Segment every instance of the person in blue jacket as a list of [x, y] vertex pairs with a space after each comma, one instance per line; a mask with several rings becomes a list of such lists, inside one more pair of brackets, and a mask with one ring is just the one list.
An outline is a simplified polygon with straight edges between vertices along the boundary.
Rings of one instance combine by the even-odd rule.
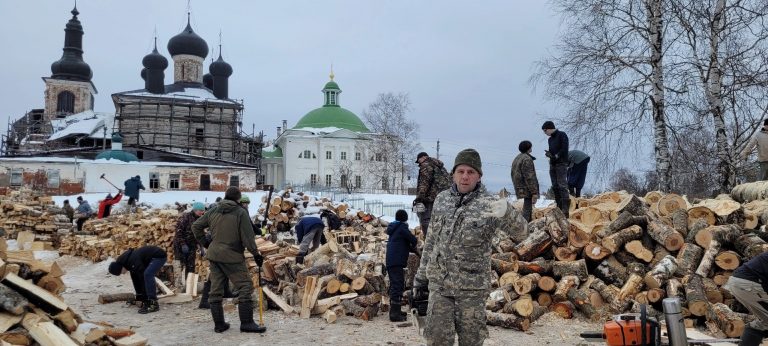
[[407, 265], [409, 253], [413, 249], [415, 250], [417, 243], [417, 239], [411, 232], [408, 225], [408, 213], [401, 209], [396, 212], [395, 221], [389, 224], [386, 231], [388, 237], [386, 257], [386, 266], [389, 277], [390, 285], [389, 291], [390, 301], [390, 308], [389, 317], [391, 322], [400, 322], [406, 320], [406, 314], [401, 311], [402, 297], [405, 288], [404, 269]]
[[140, 175], [137, 175], [129, 179], [124, 182], [125, 189], [124, 190], [124, 194], [129, 197], [128, 204], [130, 209], [135, 210], [135, 206], [139, 199], [139, 190], [145, 190], [145, 188], [141, 181]]

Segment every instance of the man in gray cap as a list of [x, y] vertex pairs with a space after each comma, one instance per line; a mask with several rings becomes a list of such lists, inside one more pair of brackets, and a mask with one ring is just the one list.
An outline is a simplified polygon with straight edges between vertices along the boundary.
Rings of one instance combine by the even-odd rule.
[[428, 345], [453, 345], [457, 334], [459, 345], [482, 345], [488, 334], [486, 326], [485, 299], [491, 286], [491, 266], [490, 259], [493, 243], [498, 241], [498, 236], [503, 235], [518, 243], [528, 236], [527, 223], [520, 213], [509, 204], [507, 200], [489, 194], [480, 180], [482, 176], [481, 158], [475, 149], [466, 149], [458, 153], [452, 171], [454, 186], [438, 194], [434, 204], [431, 226], [423, 251], [420, 265], [414, 280], [414, 296], [422, 296], [428, 288], [429, 306], [424, 334]]
[[423, 210], [417, 212], [419, 219], [421, 228], [423, 233], [426, 237], [433, 207], [435, 199], [438, 193], [449, 188], [452, 184], [450, 176], [444, 166], [443, 162], [438, 159], [430, 157], [426, 152], [420, 152], [417, 156], [416, 162], [419, 166], [419, 173], [417, 183], [417, 196], [413, 202], [413, 206], [423, 205]]

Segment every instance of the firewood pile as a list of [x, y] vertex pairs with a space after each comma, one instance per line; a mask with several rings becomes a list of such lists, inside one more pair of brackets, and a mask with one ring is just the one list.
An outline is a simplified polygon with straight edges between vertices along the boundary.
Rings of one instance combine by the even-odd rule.
[[8, 251], [5, 238], [0, 238], [0, 344], [23, 345], [39, 344], [44, 346], [55, 345], [145, 345], [147, 340], [132, 330], [108, 325], [85, 322], [74, 310], [65, 303], [59, 294], [65, 290], [61, 277], [65, 274], [55, 261], [50, 265], [35, 259], [32, 250], [22, 250]]
[[518, 244], [502, 240], [491, 260], [499, 285], [490, 295], [486, 305], [489, 324], [522, 330], [526, 330], [530, 323], [546, 311], [553, 311], [563, 318], [573, 318], [575, 310], [591, 320], [602, 320], [616, 313], [638, 312], [640, 304], [647, 304], [651, 313], [663, 320], [661, 302], [664, 297], [681, 298], [685, 320], [688, 326], [704, 322], [710, 327], [715, 326], [729, 337], [739, 336], [743, 330], [747, 311], [722, 286], [739, 265], [768, 249], [764, 224], [768, 217], [768, 202], [758, 201], [741, 204], [724, 195], [692, 204], [680, 195], [651, 192], [642, 198], [621, 192], [610, 192], [588, 199], [572, 199], [570, 218], [566, 224], [562, 212], [552, 207], [536, 211], [535, 219], [529, 225], [530, 236]]
[[27, 188], [16, 191], [10, 191], [5, 195], [0, 195], [0, 227], [4, 229], [9, 238], [15, 238], [16, 233], [24, 231], [33, 232], [38, 240], [48, 244], [35, 244], [35, 246], [46, 246], [51, 247], [57, 240], [57, 233], [67, 231], [72, 228], [72, 224], [66, 216], [60, 207], [56, 206], [50, 196], [44, 196]]

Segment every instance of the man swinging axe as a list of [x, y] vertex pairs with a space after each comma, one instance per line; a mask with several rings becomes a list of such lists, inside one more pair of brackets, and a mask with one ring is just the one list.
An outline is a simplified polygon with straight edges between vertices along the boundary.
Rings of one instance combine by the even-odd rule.
[[[207, 249], [206, 256], [210, 263], [210, 270], [211, 290], [209, 296], [210, 309], [215, 326], [214, 331], [218, 334], [229, 329], [229, 324], [225, 322], [222, 301], [226, 280], [231, 280], [238, 295], [238, 309], [240, 321], [240, 332], [263, 333], [267, 328], [255, 323], [253, 316], [254, 308], [252, 300], [252, 295], [254, 288], [245, 261], [244, 251], [247, 249], [252, 255], [258, 267], [262, 266], [264, 260], [256, 247], [254, 231], [246, 210], [237, 205], [241, 198], [241, 191], [235, 187], [229, 187], [225, 193], [225, 198], [217, 206], [206, 213], [193, 223], [192, 230], [197, 241]], [[204, 229], [208, 227], [211, 237], [210, 242], [206, 239]]]

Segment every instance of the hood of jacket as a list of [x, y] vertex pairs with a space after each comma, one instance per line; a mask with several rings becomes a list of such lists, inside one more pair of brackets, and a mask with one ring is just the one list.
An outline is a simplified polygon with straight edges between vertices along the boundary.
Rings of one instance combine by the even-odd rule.
[[239, 204], [233, 201], [229, 200], [223, 200], [217, 204], [216, 207], [217, 211], [223, 214], [231, 213], [237, 210], [242, 208]]
[[387, 227], [386, 231], [387, 235], [391, 237], [397, 229], [399, 227], [404, 224], [400, 221], [392, 221]]

